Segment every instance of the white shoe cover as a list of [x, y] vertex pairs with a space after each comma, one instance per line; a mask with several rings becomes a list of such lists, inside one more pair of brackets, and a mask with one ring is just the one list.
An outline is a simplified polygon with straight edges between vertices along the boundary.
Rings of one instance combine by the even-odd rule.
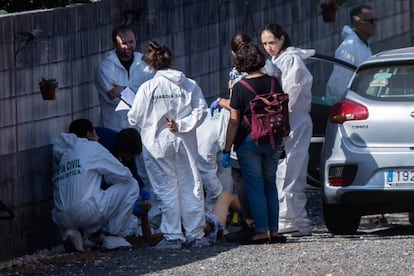
[[69, 239], [77, 251], [84, 251], [83, 242], [82, 236], [79, 231], [70, 229], [71, 230], [65, 230], [62, 236], [62, 240], [65, 241], [68, 239]]
[[102, 246], [107, 249], [128, 248], [132, 246], [125, 238], [118, 236], [104, 236], [103, 242]]

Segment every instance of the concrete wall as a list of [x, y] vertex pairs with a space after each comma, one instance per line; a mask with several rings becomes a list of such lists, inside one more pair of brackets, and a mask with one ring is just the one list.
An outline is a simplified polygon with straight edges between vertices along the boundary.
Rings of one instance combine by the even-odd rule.
[[[208, 102], [220, 95], [226, 96], [227, 75], [231, 64], [229, 41], [235, 31], [244, 30], [257, 40], [260, 27], [270, 21], [281, 23], [288, 31], [294, 44], [301, 47], [314, 48], [321, 53], [332, 56], [341, 39], [340, 34], [342, 26], [348, 22], [349, 6], [363, 1], [349, 0], [339, 8], [335, 23], [326, 23], [322, 21], [317, 4], [310, 0], [259, 0], [253, 1], [231, 0], [162, 0], [132, 1], [103, 0], [95, 3], [48, 10], [41, 10], [0, 16], [0, 198], [16, 215], [13, 221], [0, 220], [0, 261], [30, 253], [40, 248], [53, 247], [58, 240], [57, 230], [50, 218], [52, 203], [52, 188], [51, 184], [52, 166], [51, 144], [58, 133], [66, 130], [71, 120], [81, 117], [88, 118], [98, 125], [99, 105], [93, 81], [93, 73], [97, 64], [111, 47], [110, 35], [113, 27], [124, 21], [125, 8], [129, 7], [136, 10], [144, 9], [134, 20], [128, 20], [136, 31], [139, 51], [145, 52], [148, 39], [154, 39], [169, 46], [175, 54], [175, 65], [188, 76], [198, 81]], [[372, 5], [380, 19], [378, 33], [372, 40], [372, 47], [375, 52], [385, 49], [412, 45], [412, 0], [374, 0], [365, 2]], [[40, 95], [38, 83], [42, 76], [58, 79], [59, 90], [56, 101], [43, 101]], [[29, 41], [28, 32], [37, 33], [35, 40]]]

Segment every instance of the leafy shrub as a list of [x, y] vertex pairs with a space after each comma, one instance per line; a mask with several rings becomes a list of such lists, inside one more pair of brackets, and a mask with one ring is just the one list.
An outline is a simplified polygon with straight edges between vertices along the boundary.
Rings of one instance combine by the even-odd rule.
[[51, 8], [58, 7], [64, 7], [64, 6], [76, 3], [88, 3], [93, 2], [90, 0], [0, 0], [0, 10], [4, 10], [10, 13], [22, 11], [25, 11], [37, 9]]

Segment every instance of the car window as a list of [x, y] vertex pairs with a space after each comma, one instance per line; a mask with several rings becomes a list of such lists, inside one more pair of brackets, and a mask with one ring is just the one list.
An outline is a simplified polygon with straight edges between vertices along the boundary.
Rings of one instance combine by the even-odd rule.
[[390, 101], [414, 99], [414, 65], [410, 64], [391, 64], [391, 65], [363, 68], [357, 72], [351, 85], [351, 90], [356, 93], [364, 97], [382, 101]]
[[313, 77], [312, 92], [312, 103], [317, 104], [331, 106], [331, 100], [327, 98], [326, 93], [326, 85], [328, 81], [330, 75], [332, 71], [333, 65], [324, 61], [316, 60], [311, 60], [307, 65]]
[[[324, 137], [330, 111], [337, 98], [335, 97], [328, 97], [326, 91], [327, 83], [332, 71], [334, 65], [339, 65], [349, 71], [351, 74], [355, 71], [356, 67], [352, 65], [332, 57], [317, 54], [305, 60], [307, 66], [313, 77], [311, 110], [310, 113], [313, 125], [312, 137]], [[316, 151], [320, 151], [320, 149]], [[311, 159], [310, 163], [312, 163]]]
[[[337, 97], [331, 97], [327, 96], [326, 91], [327, 84], [330, 76], [332, 72], [334, 65], [340, 66], [344, 71], [352, 73], [356, 70], [356, 66], [333, 57], [315, 53], [315, 55], [308, 58], [305, 61], [306, 64], [313, 77], [312, 92], [312, 105], [319, 105], [323, 106], [330, 107], [337, 101]], [[342, 88], [345, 89], [345, 87]]]

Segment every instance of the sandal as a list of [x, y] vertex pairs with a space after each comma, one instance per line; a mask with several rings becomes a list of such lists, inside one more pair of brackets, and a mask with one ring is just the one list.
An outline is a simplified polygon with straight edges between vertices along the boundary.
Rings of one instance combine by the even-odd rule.
[[287, 239], [286, 237], [281, 235], [276, 235], [278, 236], [271, 236], [270, 241], [271, 244], [280, 243], [286, 243]]
[[242, 245], [246, 245], [261, 244], [268, 244], [270, 243], [270, 239], [268, 238], [261, 238], [259, 239], [253, 239], [242, 241], [241, 242]]

